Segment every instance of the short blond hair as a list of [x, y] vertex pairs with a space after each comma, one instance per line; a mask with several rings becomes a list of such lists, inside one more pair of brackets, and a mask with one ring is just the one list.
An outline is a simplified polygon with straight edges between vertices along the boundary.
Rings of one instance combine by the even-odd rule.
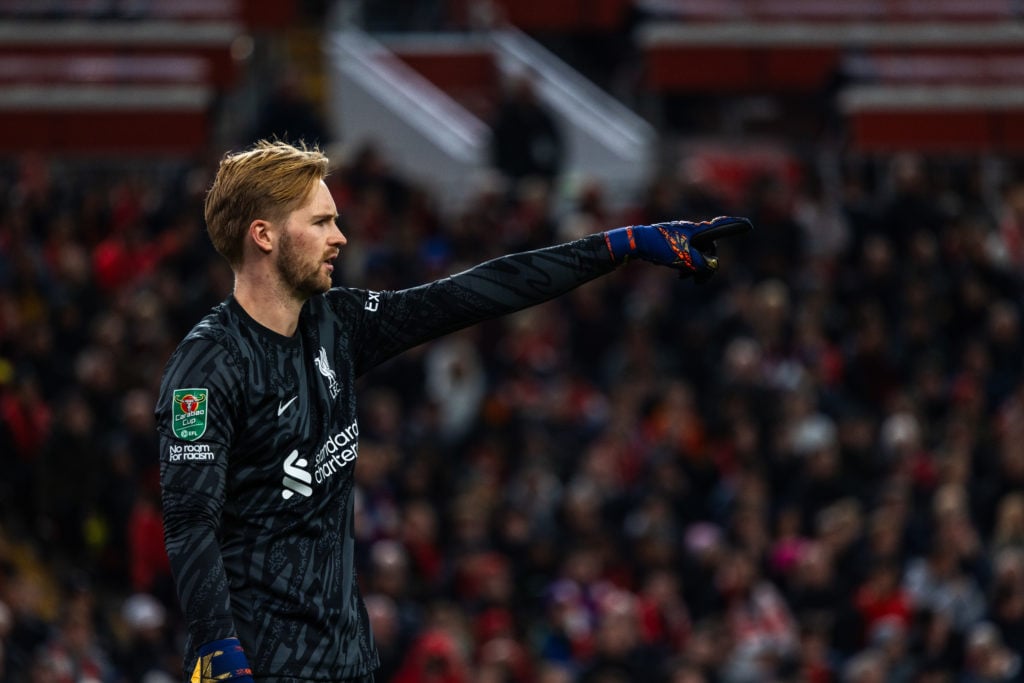
[[208, 233], [215, 249], [234, 267], [242, 261], [244, 239], [253, 220], [261, 219], [269, 221], [281, 220], [298, 207], [309, 197], [316, 183], [328, 175], [328, 159], [317, 147], [309, 147], [302, 143], [295, 145], [280, 141], [260, 140], [248, 150], [226, 154], [221, 161], [214, 181], [206, 196], [204, 210]]

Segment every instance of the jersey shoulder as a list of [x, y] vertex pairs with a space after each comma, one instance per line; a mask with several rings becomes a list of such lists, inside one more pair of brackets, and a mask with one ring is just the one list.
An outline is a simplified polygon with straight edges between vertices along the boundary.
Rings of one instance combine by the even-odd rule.
[[246, 357], [252, 355], [253, 350], [247, 350], [226, 306], [221, 305], [215, 308], [194, 327], [179, 344], [165, 366], [155, 411], [159, 424], [164, 424], [166, 418], [183, 396], [197, 395], [225, 397], [233, 404], [246, 383]]
[[333, 287], [321, 296], [311, 301], [312, 306], [325, 306], [340, 314], [362, 314], [362, 312], [374, 310], [375, 303], [379, 301], [382, 293], [363, 289], [347, 287]]
[[192, 369], [202, 370], [208, 373], [215, 364], [218, 370], [241, 369], [246, 353], [242, 343], [238, 322], [227, 305], [221, 304], [216, 307], [191, 329], [179, 344], [168, 361], [164, 374], [165, 380], [180, 372], [187, 372]]

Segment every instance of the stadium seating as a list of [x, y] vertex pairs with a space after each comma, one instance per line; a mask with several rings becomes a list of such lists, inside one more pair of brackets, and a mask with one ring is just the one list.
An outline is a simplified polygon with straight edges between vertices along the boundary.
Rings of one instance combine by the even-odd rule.
[[959, 151], [1019, 147], [1017, 129], [1024, 112], [1015, 91], [1024, 62], [1024, 31], [1016, 20], [1016, 5], [1005, 0], [919, 2], [910, 0], [820, 3], [807, 0], [734, 0], [720, 3], [701, 0], [640, 3], [648, 18], [638, 33], [645, 66], [645, 88], [657, 95], [709, 95], [832, 96], [840, 88], [857, 88], [839, 95], [841, 110], [853, 132], [853, 142], [864, 151], [899, 148], [939, 151]]
[[10, 0], [0, 3], [0, 149], [11, 152], [26, 149], [95, 154], [156, 153], [189, 154], [201, 149], [208, 139], [211, 110], [217, 95], [237, 83], [239, 62], [249, 51], [246, 32], [281, 23], [294, 11], [294, 2], [261, 3], [238, 0], [157, 0], [145, 3], [106, 3], [72, 0], [37, 2]]

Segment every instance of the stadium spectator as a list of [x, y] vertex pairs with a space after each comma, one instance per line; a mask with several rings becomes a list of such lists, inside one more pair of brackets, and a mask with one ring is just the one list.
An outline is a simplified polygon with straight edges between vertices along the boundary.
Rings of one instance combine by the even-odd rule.
[[503, 96], [496, 109], [491, 126], [492, 135], [491, 162], [515, 186], [524, 179], [537, 178], [544, 180], [549, 185], [554, 182], [562, 168], [564, 151], [563, 135], [556, 121], [537, 97], [535, 76], [525, 73], [512, 78], [506, 85]]
[[263, 102], [261, 102], [249, 141], [253, 142], [262, 139], [278, 139], [295, 143], [303, 142], [307, 144], [325, 147], [332, 143], [333, 137], [316, 106], [303, 90], [302, 76], [295, 67], [289, 65], [282, 68], [280, 73], [274, 80]]
[[36, 665], [49, 673], [51, 683], [78, 683], [82, 681], [102, 682], [112, 678], [114, 670], [110, 655], [97, 642], [91, 615], [70, 607], [60, 620], [56, 633], [34, 656]]
[[121, 637], [119, 647], [113, 657], [120, 681], [142, 681], [159, 672], [169, 676], [180, 668], [178, 664], [179, 656], [167, 627], [166, 609], [158, 599], [146, 593], [134, 593], [122, 603], [119, 616], [126, 631]]

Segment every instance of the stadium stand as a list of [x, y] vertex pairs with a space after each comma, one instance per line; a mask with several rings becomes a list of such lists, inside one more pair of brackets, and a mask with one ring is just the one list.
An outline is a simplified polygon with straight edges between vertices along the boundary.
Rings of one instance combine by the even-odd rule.
[[[1013, 65], [1019, 60], [1024, 44], [1016, 3], [999, 0], [984, 2], [850, 2], [820, 3], [797, 0], [771, 0], [710, 3], [699, 1], [642, 3], [646, 13], [640, 27], [648, 89], [663, 93], [812, 95], [850, 86], [842, 115], [850, 119], [856, 145], [864, 151], [892, 151], [894, 144], [885, 131], [921, 150], [1005, 149], [1018, 147], [1020, 104], [1016, 101]], [[980, 90], [961, 89], [953, 93], [939, 86], [951, 83], [985, 86]], [[946, 128], [939, 120], [960, 122]], [[974, 131], [963, 135], [954, 134], [961, 128]]]
[[236, 85], [241, 60], [247, 57], [248, 32], [287, 24], [294, 11], [294, 2], [266, 3], [214, 0], [207, 2], [160, 0], [142, 3], [81, 1], [31, 2], [12, 0], [0, 4], [0, 144], [4, 149], [95, 154], [194, 154], [210, 142], [209, 136], [218, 95]]

